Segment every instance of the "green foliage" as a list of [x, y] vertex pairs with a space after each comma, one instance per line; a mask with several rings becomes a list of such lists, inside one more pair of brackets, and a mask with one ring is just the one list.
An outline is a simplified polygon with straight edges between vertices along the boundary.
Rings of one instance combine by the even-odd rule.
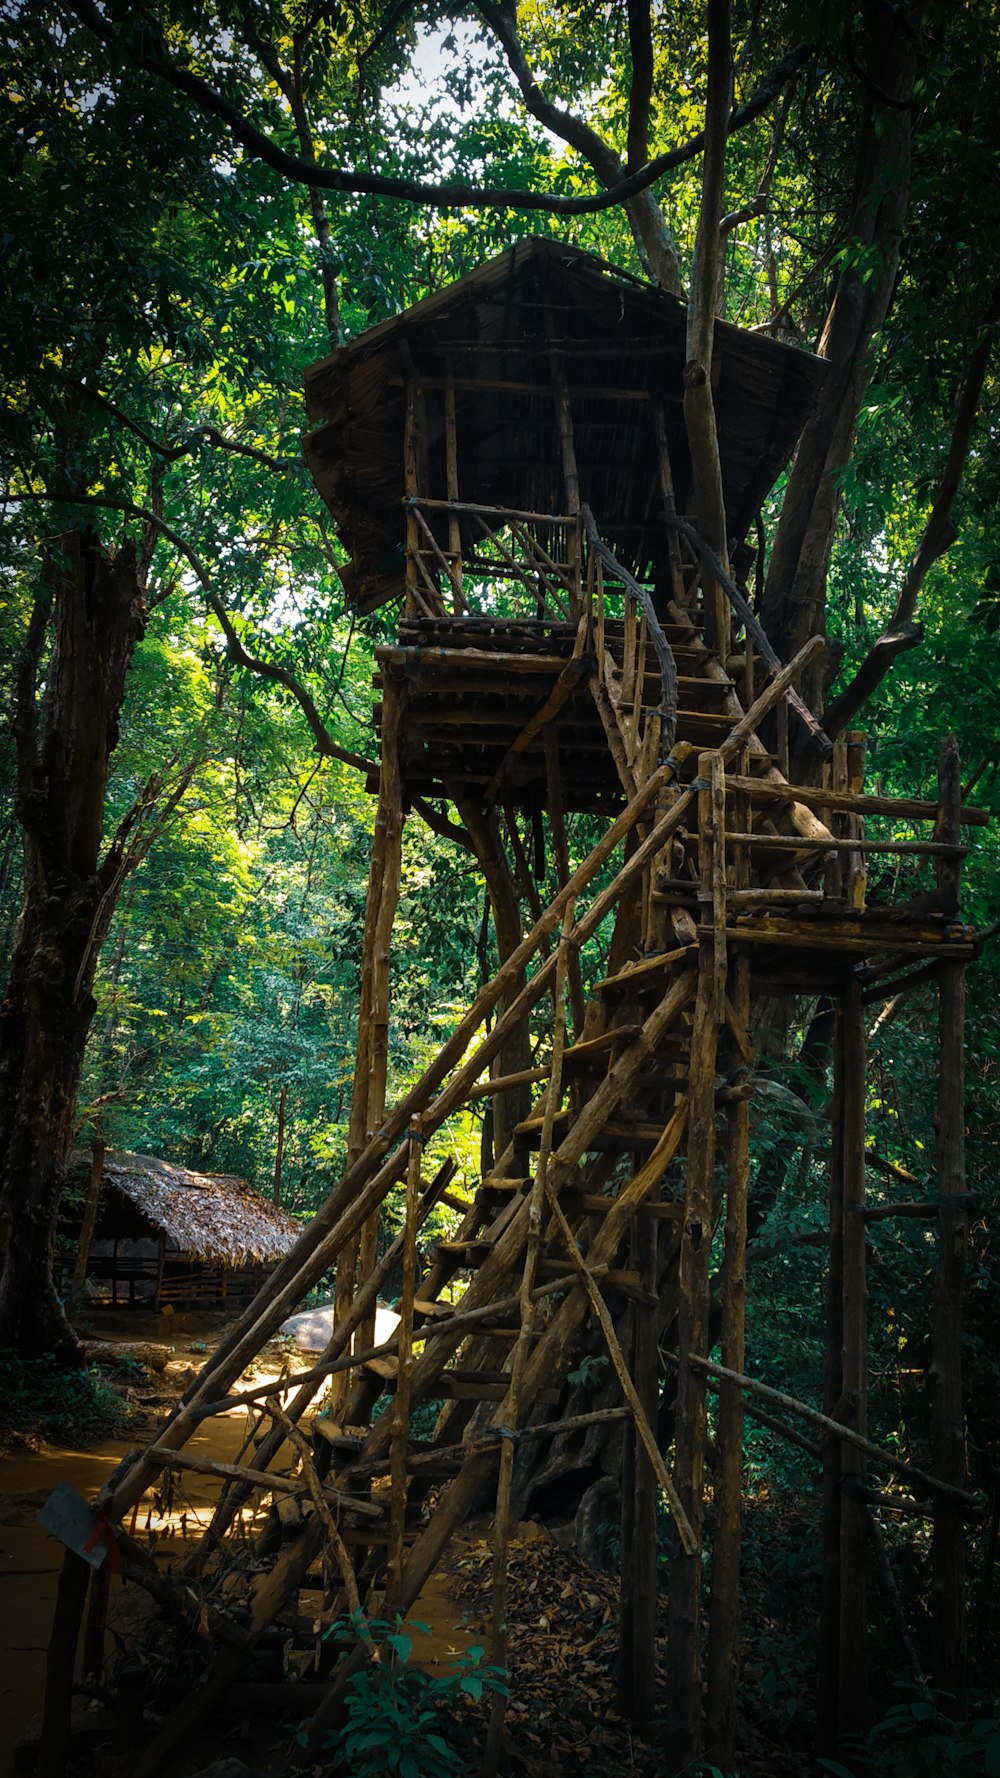
[[575, 1369], [567, 1373], [567, 1379], [571, 1384], [587, 1386], [595, 1384], [601, 1380], [601, 1373], [610, 1361], [606, 1355], [585, 1354]]
[[[863, 1770], [877, 1778], [1000, 1778], [1000, 1717], [986, 1716], [959, 1723], [928, 1699], [917, 1695], [894, 1704], [871, 1730], [859, 1755], [863, 1761]], [[828, 1759], [819, 1759], [819, 1766], [833, 1778], [856, 1778], [851, 1766]]]
[[81, 1371], [68, 1372], [49, 1357], [29, 1361], [7, 1349], [0, 1349], [0, 1441], [39, 1438], [63, 1445], [88, 1444], [126, 1431], [135, 1409], [116, 1389], [97, 1366], [92, 1365]]
[[[348, 1681], [345, 1724], [327, 1739], [325, 1750], [334, 1757], [334, 1770], [348, 1772], [351, 1778], [379, 1778], [386, 1773], [398, 1773], [400, 1778], [450, 1778], [468, 1767], [475, 1750], [474, 1729], [464, 1709], [466, 1699], [477, 1705], [486, 1692], [508, 1695], [501, 1670], [483, 1662], [483, 1647], [470, 1647], [445, 1674], [435, 1678], [410, 1663], [414, 1645], [409, 1630], [426, 1631], [426, 1626], [397, 1620], [394, 1626], [378, 1619], [368, 1624], [375, 1650], [365, 1667]], [[340, 1640], [354, 1640], [358, 1631], [348, 1620], [341, 1620], [331, 1632]]]

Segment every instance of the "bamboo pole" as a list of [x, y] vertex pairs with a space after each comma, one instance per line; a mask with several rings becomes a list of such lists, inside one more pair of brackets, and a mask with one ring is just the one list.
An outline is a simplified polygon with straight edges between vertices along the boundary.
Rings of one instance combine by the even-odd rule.
[[402, 1288], [399, 1307], [397, 1374], [391, 1425], [391, 1481], [387, 1599], [387, 1608], [391, 1609], [401, 1585], [404, 1559], [405, 1526], [408, 1492], [408, 1443], [413, 1363], [413, 1326], [415, 1290], [416, 1236], [423, 1135], [419, 1117], [415, 1115], [410, 1124], [402, 1258]]
[[[931, 1446], [935, 1471], [953, 1485], [960, 1488], [967, 1472], [962, 1384], [962, 1301], [968, 1239], [968, 1207], [965, 1191], [964, 969], [960, 963], [942, 966], [938, 980], [939, 1008], [939, 1060], [936, 1123], [938, 1209], [938, 1258], [934, 1281], [931, 1335]], [[958, 1511], [946, 1510], [935, 1515], [931, 1558], [931, 1606], [935, 1648], [934, 1685], [945, 1696], [947, 1709], [957, 1717], [964, 1715], [966, 1696], [965, 1550], [963, 1521]], [[942, 743], [939, 761], [940, 816], [935, 831], [946, 842], [956, 837], [959, 813], [960, 779], [957, 743], [952, 735]], [[957, 912], [959, 891], [958, 865], [942, 860], [938, 867], [938, 895], [946, 912]]]
[[[566, 989], [570, 952], [568, 940], [573, 924], [574, 903], [568, 903], [564, 916], [554, 988], [552, 1056], [539, 1153], [528, 1206], [527, 1242], [519, 1296], [520, 1328], [512, 1359], [505, 1425], [499, 1429], [502, 1438], [493, 1531], [493, 1574], [490, 1633], [491, 1660], [498, 1668], [507, 1668], [507, 1600], [508, 1556], [511, 1525], [511, 1499], [516, 1435], [521, 1409], [521, 1389], [536, 1323], [533, 1293], [541, 1244], [543, 1200], [551, 1154], [554, 1117], [562, 1098], [562, 1071], [566, 1032]], [[492, 1778], [499, 1766], [506, 1701], [502, 1693], [493, 1694], [482, 1778]]]
[[73, 1686], [77, 1648], [92, 1568], [83, 1557], [66, 1547], [57, 1585], [52, 1629], [46, 1656], [44, 1700], [37, 1770], [40, 1778], [64, 1778], [66, 1756], [69, 1744]]
[[[700, 1753], [702, 1734], [701, 1591], [701, 1543], [704, 1509], [703, 1486], [707, 1421], [705, 1378], [688, 1362], [679, 1373], [675, 1428], [675, 1475], [683, 1510], [694, 1532], [694, 1549], [676, 1551], [671, 1562], [668, 1595], [668, 1640], [671, 1683], [667, 1730], [667, 1758], [677, 1767]], [[717, 1034], [712, 945], [702, 941], [690, 1058], [690, 1127], [678, 1271], [678, 1351], [690, 1357], [707, 1357], [710, 1284], [710, 1255], [714, 1217], [715, 1089]]]
[[[822, 1555], [817, 1706], [817, 1751], [821, 1757], [833, 1757], [838, 1750], [840, 1631], [841, 1539], [840, 1445], [828, 1440], [823, 1447], [822, 1510], [821, 1538]], [[826, 1415], [832, 1418], [843, 1398], [843, 1113], [844, 1068], [840, 1048], [844, 1029], [838, 1020], [833, 1043], [833, 1094], [831, 1108], [831, 1148], [828, 1183], [828, 1262], [825, 1305], [823, 1402]]]
[[295, 1450], [300, 1460], [304, 1482], [315, 1511], [322, 1524], [338, 1565], [352, 1623], [363, 1643], [371, 1647], [371, 1636], [363, 1612], [354, 1568], [316, 1471], [309, 1445], [299, 1428], [284, 1411], [279, 1400], [268, 1403], [268, 1411], [277, 1423], [291, 1448]]
[[[716, 1518], [713, 1546], [707, 1678], [708, 1757], [725, 1772], [734, 1768], [736, 1716], [739, 1673], [740, 1575], [742, 1516], [743, 1396], [736, 1384], [725, 1383], [720, 1391], [714, 1472]], [[730, 1104], [727, 1114], [727, 1201], [722, 1288], [721, 1356], [726, 1367], [742, 1373], [745, 1357], [745, 1281], [749, 1168], [749, 1099], [741, 1097]], [[750, 972], [747, 954], [740, 952], [733, 958], [731, 1004], [735, 1019], [744, 1030], [750, 1018]]]
[[[547, 793], [547, 805], [558, 886], [561, 890], [569, 880], [571, 875], [562, 794], [557, 735], [554, 727], [547, 727], [544, 735]], [[567, 986], [572, 1015], [573, 1035], [578, 1041], [583, 1031], [585, 1007], [579, 956], [575, 947], [569, 950]]]
[[[378, 886], [371, 957], [370, 1016], [371, 1026], [369, 1079], [363, 1087], [366, 1123], [364, 1142], [380, 1125], [385, 1111], [388, 1067], [388, 1036], [392, 931], [400, 895], [403, 824], [404, 820], [400, 736], [408, 695], [406, 684], [387, 682], [383, 706], [379, 800], [376, 824], [382, 826], [381, 861], [381, 882]], [[357, 1269], [362, 1281], [369, 1276], [376, 1263], [380, 1212], [376, 1206], [362, 1227], [359, 1235]], [[357, 1337], [361, 1344], [369, 1344], [374, 1336], [375, 1304], [359, 1323]]]
[[[854, 1427], [862, 1437], [867, 1437], [867, 1318], [866, 1235], [864, 1218], [865, 1166], [866, 1039], [860, 985], [851, 977], [842, 991], [838, 1011], [840, 1030], [837, 1054], [844, 1078], [840, 1103], [843, 1121], [842, 1176], [843, 1321], [842, 1391], [853, 1407]], [[867, 1580], [869, 1549], [866, 1507], [854, 1491], [842, 1489], [840, 1524], [840, 1631], [838, 1731], [842, 1754], [867, 1730]], [[840, 1443], [840, 1479], [853, 1478], [863, 1489], [866, 1476], [865, 1455], [857, 1446]]]
[[688, 1556], [693, 1556], [696, 1548], [695, 1535], [679, 1493], [669, 1474], [627, 1365], [611, 1318], [592, 1274], [554, 1191], [547, 1185], [548, 1202], [570, 1256], [584, 1286], [592, 1310], [602, 1330], [615, 1373], [632, 1413], [637, 1432], [675, 1522], [682, 1547]]
[[798, 1416], [821, 1428], [828, 1438], [853, 1445], [879, 1465], [904, 1478], [936, 1499], [947, 1500], [974, 1516], [982, 1514], [983, 1501], [976, 1495], [944, 1481], [869, 1440], [844, 1423], [783, 1392], [750, 1377], [733, 1372], [714, 1361], [690, 1356], [689, 1362], [710, 1377], [733, 1381], [746, 1392]]
[[[619, 1665], [617, 1679], [617, 1705], [643, 1739], [650, 1739], [655, 1705], [656, 1650], [656, 1612], [658, 1591], [657, 1498], [656, 1476], [634, 1420], [625, 1430], [621, 1475], [621, 1549]], [[635, 1219], [631, 1233], [631, 1265], [639, 1277], [649, 1301], [630, 1305], [631, 1373], [646, 1422], [655, 1425], [659, 1401], [659, 1371], [657, 1333], [658, 1305], [658, 1229]]]
[[[446, 363], [444, 386], [444, 400], [447, 494], [449, 503], [457, 502], [459, 495], [456, 399], [455, 379], [452, 365], [450, 359]], [[462, 586], [462, 566], [460, 520], [452, 504], [448, 514], [448, 543], [450, 560], [449, 569], [454, 609], [458, 614], [466, 608]]]
[[[291, 1419], [297, 1423], [313, 1399], [320, 1383], [327, 1377], [355, 1369], [382, 1352], [377, 1348], [346, 1355], [352, 1343], [353, 1334], [401, 1257], [403, 1238], [401, 1234], [390, 1246], [371, 1275], [362, 1284], [344, 1320], [335, 1323], [331, 1336], [317, 1364], [273, 1386], [279, 1393], [296, 1391], [287, 1409]], [[187, 1570], [197, 1570], [215, 1547], [245, 1499], [245, 1491], [238, 1488], [224, 1494], [215, 1511], [202, 1543], [189, 1560]], [[269, 1387], [199, 1403], [187, 1410], [189, 1433], [200, 1423], [231, 1405], [243, 1405], [271, 1392]], [[421, 1199], [419, 1218], [421, 1226], [446, 1190], [456, 1168], [451, 1159], [441, 1167]], [[281, 1446], [282, 1435], [273, 1429], [264, 1438], [257, 1451], [258, 1467], [266, 1469]]]
[[[567, 529], [567, 555], [574, 586], [570, 599], [570, 617], [576, 621], [581, 607], [581, 576], [582, 544], [580, 522], [580, 486], [573, 427], [571, 398], [567, 381], [557, 349], [553, 348], [550, 354], [550, 372], [555, 400], [556, 420], [560, 444], [566, 502], [571, 519]], [[551, 337], [550, 318], [546, 315], [546, 319]]]

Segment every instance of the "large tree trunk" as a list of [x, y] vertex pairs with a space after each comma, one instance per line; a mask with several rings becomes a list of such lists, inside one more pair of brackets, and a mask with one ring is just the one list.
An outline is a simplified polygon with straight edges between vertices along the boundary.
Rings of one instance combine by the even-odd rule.
[[[824, 632], [827, 577], [839, 501], [840, 476], [851, 455], [860, 406], [870, 377], [872, 344], [886, 316], [895, 284], [901, 236], [909, 198], [911, 127], [910, 99], [917, 62], [921, 5], [912, 5], [905, 14], [870, 3], [864, 9], [869, 31], [868, 70], [869, 89], [860, 131], [851, 219], [847, 231], [847, 252], [817, 350], [831, 362], [815, 413], [805, 427], [792, 467], [768, 569], [760, 616], [781, 657], [790, 658], [811, 635]], [[803, 686], [809, 702], [822, 706], [826, 687], [818, 682], [830, 671], [821, 659], [810, 684]]]
[[74, 1137], [76, 1097], [86, 1041], [95, 1006], [91, 990], [97, 957], [111, 917], [122, 876], [122, 853], [117, 842], [100, 858], [107, 779], [129, 663], [146, 618], [132, 547], [110, 558], [90, 533], [73, 532], [50, 553], [19, 665], [15, 726], [18, 760], [17, 814], [24, 833], [24, 892], [7, 991], [0, 1009], [0, 1341], [31, 1357], [50, 1352], [71, 1363], [80, 1350], [54, 1290], [52, 1274], [55, 1219]]

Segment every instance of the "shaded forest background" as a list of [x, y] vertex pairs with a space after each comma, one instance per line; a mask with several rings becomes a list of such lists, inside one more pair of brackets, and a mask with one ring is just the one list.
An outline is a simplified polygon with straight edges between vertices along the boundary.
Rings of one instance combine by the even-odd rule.
[[[456, 179], [571, 199], [594, 186], [582, 126], [561, 134], [512, 73], [510, 9], [243, 5], [97, 9], [86, 5], [3, 7], [3, 391], [0, 671], [44, 712], [64, 538], [99, 561], [133, 561], [140, 602], [94, 858], [110, 865], [95, 903], [91, 1017], [75, 1114], [76, 1140], [160, 1154], [204, 1170], [240, 1173], [306, 1218], [339, 1175], [347, 1146], [364, 895], [374, 803], [366, 788], [373, 650], [392, 618], [345, 616], [336, 543], [300, 456], [303, 370], [311, 361], [533, 230], [576, 242], [639, 274], [651, 261], [619, 207], [578, 216], [508, 204], [417, 204], [391, 192], [311, 190], [237, 144], [224, 116], [154, 71], [157, 57], [186, 68], [289, 155], [414, 183]], [[725, 317], [815, 349], [838, 279], [866, 291], [888, 274], [890, 249], [854, 230], [858, 131], [872, 104], [887, 133], [905, 102], [914, 140], [885, 317], [867, 354], [855, 436], [836, 475], [836, 518], [824, 611], [835, 696], [887, 632], [947, 466], [963, 378], [996, 323], [1000, 25], [987, 4], [912, 8], [917, 84], [904, 102], [880, 95], [869, 52], [885, 8], [792, 4], [735, 9], [736, 103], [746, 100], [794, 48], [796, 73], [727, 148]], [[1000, 462], [995, 358], [949, 519], [949, 545], [923, 580], [914, 633], [863, 709], [871, 786], [932, 796], [939, 736], [958, 734], [966, 798], [1000, 812]], [[762, 1038], [763, 1093], [753, 1135], [758, 1226], [747, 1308], [753, 1369], [807, 1400], [819, 1398], [828, 1077], [804, 1041], [818, 1009], [806, 1001]], [[996, 1351], [1000, 952], [994, 942], [969, 972], [968, 1185], [975, 1207], [967, 1303], [967, 1401], [972, 1479], [993, 1503], [971, 1557], [977, 1639], [991, 1635], [1000, 1499], [1000, 1375]], [[394, 971], [390, 1098], [413, 1080], [496, 962], [482, 879], [471, 856], [415, 817], [407, 824]], [[538, 4], [518, 9], [519, 38], [549, 102], [621, 148], [620, 172], [648, 158], [628, 126], [637, 80], [635, 7]], [[929, 1235], [919, 1220], [874, 1224], [871, 1244], [872, 1436], [918, 1453], [924, 1441]], [[933, 1197], [933, 987], [872, 1009], [869, 1108], [875, 1200], [902, 1167], [912, 1198]], [[705, 34], [698, 8], [655, 14], [647, 151], [661, 153], [695, 136], [704, 122]], [[750, 1492], [792, 1515], [786, 1552], [759, 1554], [761, 1585], [806, 1588], [811, 1568], [813, 1469], [764, 1428], [749, 1429]], [[15, 721], [0, 733], [0, 955], [13, 955], [32, 806]], [[779, 1710], [803, 1708], [797, 1679], [815, 1660], [764, 1613], [757, 1660]], [[685, 277], [697, 228], [701, 161], [683, 158], [657, 191]], [[965, 872], [965, 919], [986, 929], [1000, 911], [1000, 823], [980, 835]], [[889, 1528], [904, 1590], [917, 1604], [925, 1527], [916, 1519]], [[759, 516], [757, 594], [781, 509], [782, 485]], [[474, 1179], [481, 1131], [470, 1116], [459, 1161]], [[585, 853], [591, 829], [578, 817], [573, 846]], [[906, 859], [885, 892], [905, 896]]]

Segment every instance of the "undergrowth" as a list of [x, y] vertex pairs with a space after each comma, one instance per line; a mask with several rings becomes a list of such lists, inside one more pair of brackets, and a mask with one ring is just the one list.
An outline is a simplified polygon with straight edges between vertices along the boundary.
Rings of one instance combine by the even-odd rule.
[[136, 1410], [133, 1404], [124, 1397], [98, 1366], [92, 1365], [83, 1370], [67, 1371], [50, 1356], [28, 1361], [9, 1349], [0, 1348], [0, 1448], [41, 1442], [87, 1444], [125, 1431]]
[[[491, 1691], [507, 1695], [503, 1671], [483, 1662], [484, 1649], [474, 1647], [457, 1656], [449, 1670], [436, 1677], [411, 1664], [412, 1630], [427, 1632], [427, 1626], [411, 1621], [393, 1626], [382, 1620], [371, 1620], [367, 1627], [373, 1647], [372, 1658], [348, 1681], [344, 1724], [326, 1739], [325, 1753], [333, 1758], [330, 1770], [360, 1778], [456, 1778], [475, 1766], [476, 1724], [467, 1711]], [[355, 1642], [358, 1627], [346, 1618], [337, 1622], [327, 1634], [347, 1643]]]

